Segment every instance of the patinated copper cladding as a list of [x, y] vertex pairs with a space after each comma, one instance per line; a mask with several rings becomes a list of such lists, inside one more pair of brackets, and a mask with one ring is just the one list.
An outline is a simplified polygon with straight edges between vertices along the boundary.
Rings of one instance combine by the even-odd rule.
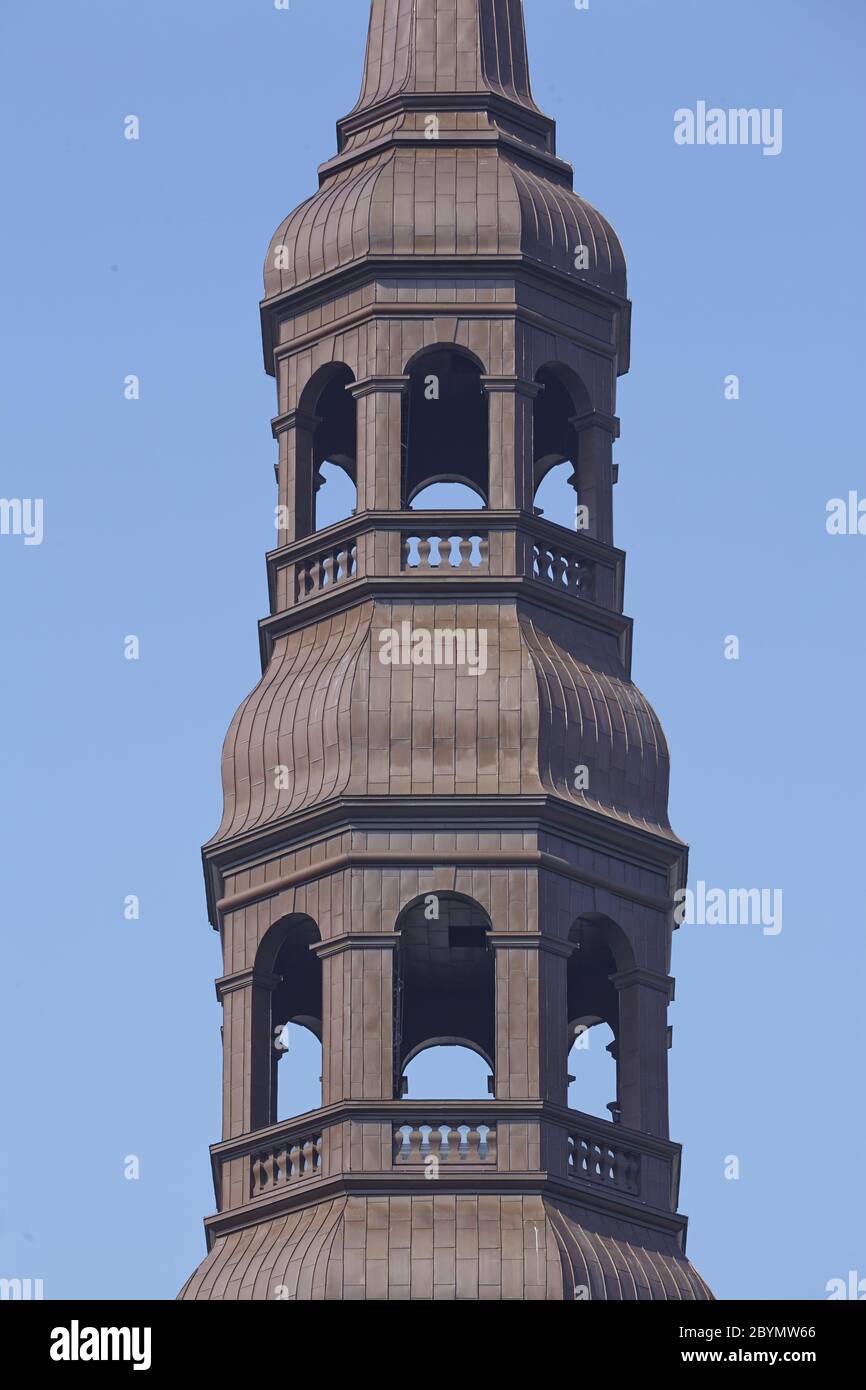
[[[203, 851], [210, 917], [222, 940], [223, 1135], [212, 1151], [217, 1213], [206, 1220], [208, 1254], [180, 1296], [191, 1300], [687, 1300], [713, 1297], [684, 1254], [686, 1219], [677, 1211], [680, 1149], [668, 1136], [667, 1078], [673, 893], [685, 883], [687, 850], [668, 822], [669, 754], [658, 718], [631, 680], [631, 621], [623, 614], [624, 560], [613, 539], [617, 378], [628, 369], [630, 315], [623, 253], [611, 226], [573, 190], [572, 169], [556, 155], [555, 127], [532, 100], [521, 0], [373, 0], [361, 98], [338, 126], [338, 153], [320, 169], [320, 189], [279, 227], [268, 251], [261, 311], [266, 365], [277, 382], [277, 543], [268, 557], [269, 614], [259, 625], [263, 678], [233, 719], [223, 753], [224, 818]], [[474, 1101], [416, 1101], [404, 1091], [406, 1066], [433, 1042], [460, 1042], [488, 1061], [491, 1093]], [[603, 1019], [613, 1029], [617, 1089], [605, 1119], [568, 1108], [568, 1050], [576, 1028]], [[323, 1041], [321, 1108], [278, 1122], [276, 1031], [288, 1021], [304, 1024]], [[357, 509], [344, 522], [316, 530], [316, 496], [326, 462], [340, 467], [357, 487]], [[538, 483], [565, 460], [571, 465], [579, 530], [549, 522], [534, 506]], [[410, 505], [431, 481], [461, 481], [484, 502], [483, 511], [415, 511]]]

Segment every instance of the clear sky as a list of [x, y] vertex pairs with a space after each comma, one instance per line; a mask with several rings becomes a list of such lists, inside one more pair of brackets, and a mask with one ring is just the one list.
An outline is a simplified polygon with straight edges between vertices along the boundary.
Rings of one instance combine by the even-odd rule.
[[[219, 1137], [218, 939], [206, 922], [199, 847], [220, 820], [220, 745], [233, 710], [258, 678], [256, 620], [266, 612], [264, 552], [272, 542], [274, 385], [263, 372], [257, 308], [263, 259], [273, 228], [315, 188], [315, 166], [334, 152], [334, 123], [357, 98], [368, 9], [365, 0], [292, 0], [288, 14], [264, 0], [0, 4], [0, 139], [2, 143], [0, 497], [44, 498], [44, 543], [0, 535], [2, 701], [0, 1276], [44, 1278], [46, 1297], [172, 1297], [204, 1253], [201, 1219], [213, 1206], [207, 1145]], [[621, 386], [617, 542], [628, 550], [627, 609], [636, 619], [634, 676], [661, 714], [673, 751], [673, 826], [692, 845], [691, 878], [715, 887], [782, 889], [784, 928], [684, 926], [675, 941], [671, 1134], [685, 1145], [682, 1207], [690, 1216], [689, 1254], [720, 1297], [821, 1299], [828, 1279], [866, 1274], [863, 1185], [864, 787], [863, 607], [866, 536], [828, 536], [826, 502], [866, 488], [862, 346], [864, 299], [863, 65], [866, 6], [854, 0], [596, 0], [582, 13], [568, 0], [525, 0], [536, 100], [559, 121], [559, 152], [574, 163], [577, 189], [609, 216], [625, 244], [635, 309], [632, 370]], [[673, 113], [700, 102], [784, 110], [783, 153], [771, 159], [754, 147], [678, 147]], [[140, 141], [122, 138], [126, 115], [141, 117]], [[141, 377], [141, 400], [123, 399], [127, 374]], [[140, 637], [140, 661], [124, 660], [125, 636]], [[124, 920], [124, 898], [140, 896], [140, 920]], [[740, 376], [740, 400], [724, 399], [728, 375]], [[126, 1156], [139, 1157], [140, 1180], [124, 1179]], [[740, 637], [740, 661], [724, 659], [729, 635]], [[727, 1157], [740, 1159], [740, 1179], [725, 1179]]]

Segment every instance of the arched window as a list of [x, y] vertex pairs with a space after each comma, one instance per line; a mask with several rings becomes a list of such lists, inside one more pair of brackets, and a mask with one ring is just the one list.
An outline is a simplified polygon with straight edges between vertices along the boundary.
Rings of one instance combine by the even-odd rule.
[[568, 1056], [568, 1071], [569, 1077], [568, 1104], [573, 1109], [609, 1120], [616, 1117], [617, 1103], [617, 1071], [615, 1034], [609, 1024], [591, 1016], [584, 1019], [573, 1020], [570, 1026], [571, 1049]]
[[349, 389], [356, 378], [346, 364], [327, 364], [315, 373], [302, 393], [299, 410], [305, 420], [313, 422], [312, 427], [298, 436], [298, 456], [296, 461], [298, 508], [309, 512], [308, 516], [299, 516], [300, 534], [305, 534], [309, 529], [320, 530], [352, 514], [357, 504], [357, 417], [356, 402]]
[[297, 1022], [287, 1022], [275, 1040], [279, 1053], [277, 1071], [277, 1098], [275, 1121], [279, 1123], [320, 1107], [322, 1102], [322, 1043], [318, 1032], [308, 1025]]
[[492, 1072], [487, 1060], [472, 1048], [455, 1043], [441, 1044], [431, 1043], [413, 1056], [404, 1069], [404, 1094], [412, 1100], [449, 1098], [456, 1100], [490, 1098], [492, 1084]]
[[[613, 979], [630, 949], [618, 928], [603, 917], [588, 916], [580, 919], [571, 930], [569, 939], [573, 949], [567, 966], [567, 980], [569, 1104], [572, 1108], [610, 1120], [619, 1118], [617, 1043], [619, 1035], [619, 998]], [[615, 946], [620, 949], [620, 961], [614, 953]]]
[[474, 490], [461, 483], [435, 483], [426, 486], [412, 499], [411, 507], [412, 511], [479, 510], [484, 509], [484, 501]]
[[457, 1053], [467, 1048], [487, 1067], [484, 1075], [476, 1065], [463, 1066], [464, 1084], [472, 1089], [484, 1085], [482, 1096], [488, 1095], [487, 1076], [492, 1073], [495, 1044], [495, 995], [493, 954], [488, 943], [489, 921], [481, 908], [471, 901], [454, 895], [430, 894], [405, 910], [397, 926], [400, 936], [395, 975], [395, 1029], [394, 1052], [395, 1095], [407, 1094], [407, 1069], [417, 1057], [418, 1065], [411, 1072], [430, 1084], [429, 1061], [420, 1062], [427, 1049], [447, 1049], [447, 1056], [439, 1058], [439, 1066], [466, 1063]]
[[421, 354], [408, 365], [409, 384], [402, 403], [402, 495], [404, 508], [410, 507], [420, 493], [433, 483], [462, 483], [486, 505], [488, 497], [488, 400], [482, 385], [482, 367], [472, 356], [458, 349], [435, 348]]
[[319, 466], [315, 503], [315, 530], [322, 530], [347, 518], [353, 514], [357, 506], [357, 489], [352, 479], [341, 467], [329, 462], [325, 462]]
[[577, 529], [577, 496], [574, 484], [574, 465], [569, 461], [552, 466], [538, 487], [534, 500], [534, 509], [547, 519], [569, 529]]
[[280, 980], [271, 993], [270, 1027], [271, 1071], [271, 1124], [321, 1106], [322, 1050], [322, 969], [320, 960], [311, 947], [320, 941], [318, 929], [309, 918], [293, 918], [271, 929], [279, 938], [271, 965], [261, 965]]
[[[541, 388], [534, 402], [534, 464], [535, 506], [545, 512], [551, 519], [575, 528], [575, 495], [578, 484], [578, 436], [572, 424], [574, 419], [589, 412], [591, 405], [588, 394], [579, 379], [566, 368], [553, 364], [540, 368], [535, 378], [536, 384]], [[551, 492], [548, 475], [556, 469], [555, 492]], [[574, 492], [568, 501], [564, 489], [569, 483]], [[563, 513], [570, 519], [563, 522]]]

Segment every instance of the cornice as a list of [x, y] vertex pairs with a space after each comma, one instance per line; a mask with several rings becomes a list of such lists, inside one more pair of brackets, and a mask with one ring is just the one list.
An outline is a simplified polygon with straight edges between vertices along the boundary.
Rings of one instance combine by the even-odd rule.
[[[340, 293], [363, 286], [378, 275], [401, 277], [413, 282], [457, 275], [464, 278], [515, 276], [531, 287], [553, 290], [558, 297], [578, 306], [583, 302], [609, 314], [613, 311], [617, 316], [617, 342], [607, 345], [591, 339], [598, 351], [607, 348], [608, 355], [616, 359], [618, 376], [628, 372], [628, 348], [631, 305], [629, 300], [593, 285], [578, 273], [572, 274], [520, 253], [492, 255], [404, 255], [370, 254], [360, 260], [326, 273], [260, 303], [265, 368], [270, 375], [275, 374], [276, 324], [283, 317], [302, 312]], [[405, 306], [371, 305], [372, 310], [384, 317], [391, 307], [398, 313]], [[329, 324], [318, 336], [324, 336], [332, 330]], [[442, 308], [439, 304], [436, 316], [442, 317]], [[490, 307], [496, 317], [496, 305]]]
[[[550, 833], [573, 843], [576, 849], [616, 854], [652, 872], [676, 875], [677, 881], [685, 881], [689, 848], [673, 834], [654, 833], [553, 796], [531, 797], [339, 797], [285, 817], [282, 821], [202, 850], [210, 922], [218, 929], [220, 921], [217, 905], [223, 895], [223, 880], [231, 874], [246, 871], [278, 852], [320, 844], [323, 839], [360, 830], [405, 830], [408, 818], [419, 832], [476, 830], [480, 815], [488, 831], [519, 831], [540, 836]], [[589, 886], [602, 886], [626, 900], [641, 901], [632, 888], [604, 879], [599, 885], [588, 881]], [[438, 864], [452, 860], [439, 857]]]
[[[215, 904], [215, 910], [221, 917], [293, 889], [353, 869], [405, 870], [447, 868], [496, 869], [527, 869], [552, 873], [597, 890], [603, 891], [665, 915], [673, 910], [674, 900], [669, 896], [642, 892], [543, 850], [525, 849], [438, 851], [398, 850], [358, 850], [352, 849], [220, 898]], [[489, 829], [489, 819], [484, 814], [484, 798], [478, 798], [474, 820], [482, 819]], [[355, 933], [339, 938], [341, 946], [353, 944]], [[526, 933], [535, 945], [542, 939], [543, 933]], [[357, 939], [367, 941], [375, 934], [359, 933]], [[503, 934], [510, 945], [516, 944], [516, 936]]]
[[[608, 1217], [613, 1216], [654, 1232], [662, 1231], [672, 1236], [684, 1251], [688, 1225], [686, 1216], [648, 1205], [623, 1193], [575, 1178], [559, 1179], [542, 1170], [506, 1173], [493, 1170], [485, 1172], [483, 1165], [446, 1172], [447, 1165], [442, 1166], [436, 1186], [439, 1193], [474, 1195], [516, 1195], [535, 1194], [552, 1198], [561, 1203]], [[205, 1218], [204, 1226], [208, 1250], [219, 1237], [240, 1231], [300, 1209], [342, 1196], [430, 1196], [430, 1182], [420, 1173], [407, 1168], [372, 1174], [343, 1173], [329, 1178], [315, 1177], [272, 1194], [248, 1201], [244, 1206]]]
[[279, 638], [363, 603], [379, 598], [402, 603], [413, 600], [425, 603], [436, 600], [452, 603], [472, 601], [488, 603], [494, 600], [524, 600], [615, 637], [624, 671], [630, 678], [633, 619], [530, 576], [500, 576], [472, 573], [458, 575], [416, 574], [405, 572], [399, 575], [383, 576], [361, 576], [346, 580], [292, 607], [260, 620], [259, 633], [261, 668], [265, 671], [272, 656], [274, 644]]
[[248, 987], [272, 990], [282, 983], [282, 978], [263, 971], [251, 968], [233, 974], [224, 976], [215, 980], [215, 988], [217, 997], [220, 1002], [229, 994]]

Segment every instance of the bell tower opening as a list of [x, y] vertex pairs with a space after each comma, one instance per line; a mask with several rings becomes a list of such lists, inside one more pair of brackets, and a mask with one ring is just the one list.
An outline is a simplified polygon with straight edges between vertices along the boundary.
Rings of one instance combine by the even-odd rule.
[[[457, 1049], [472, 1051], [494, 1072], [495, 1030], [495, 992], [493, 955], [488, 943], [489, 921], [479, 905], [458, 897], [431, 894], [404, 911], [397, 928], [400, 936], [395, 973], [395, 1096], [409, 1095], [407, 1067], [430, 1048], [448, 1048], [452, 1063]], [[473, 1080], [480, 1080], [479, 1068], [472, 1066]], [[413, 1068], [421, 1077], [429, 1068]], [[492, 1092], [485, 1079], [484, 1096]]]
[[488, 428], [488, 403], [482, 382], [483, 368], [471, 354], [461, 349], [438, 347], [423, 352], [412, 360], [407, 369], [408, 387], [402, 401], [401, 450], [403, 467], [402, 490], [403, 504], [406, 509], [430, 486], [436, 484], [460, 484], [487, 505], [489, 491]]
[[[590, 398], [582, 382], [576, 376], [557, 364], [548, 364], [540, 369], [535, 376], [535, 383], [540, 389], [534, 400], [533, 415], [535, 507], [550, 494], [550, 483], [555, 475], [559, 484], [556, 494], [558, 500], [562, 498], [561, 483], [569, 483], [578, 494], [579, 482], [578, 454], [580, 438], [574, 428], [574, 421], [591, 410]], [[572, 471], [569, 476], [568, 465]]]
[[270, 1036], [271, 1054], [271, 1123], [277, 1123], [322, 1106], [322, 968], [320, 960], [312, 949], [320, 940], [318, 929], [310, 919], [301, 919], [279, 928], [285, 938], [276, 953], [272, 969], [271, 1018]]
[[567, 966], [568, 1061], [569, 1105], [578, 1110], [616, 1121], [621, 1116], [618, 1059], [620, 1024], [619, 998], [615, 983], [619, 966], [617, 956], [630, 967], [633, 963], [631, 949], [614, 924], [601, 917], [585, 916], [573, 925], [569, 935], [572, 950]]
[[603, 1019], [591, 1015], [572, 1020], [569, 1025], [569, 1038], [572, 1046], [568, 1056], [568, 1100], [570, 1108], [608, 1120], [618, 1118], [616, 1044], [614, 1030]]
[[311, 427], [298, 444], [297, 474], [300, 495], [312, 500], [310, 528], [316, 532], [350, 516], [357, 506], [357, 407], [350, 390], [355, 378], [350, 367], [335, 362], [324, 367], [313, 375], [301, 397], [301, 413], [309, 420]]

